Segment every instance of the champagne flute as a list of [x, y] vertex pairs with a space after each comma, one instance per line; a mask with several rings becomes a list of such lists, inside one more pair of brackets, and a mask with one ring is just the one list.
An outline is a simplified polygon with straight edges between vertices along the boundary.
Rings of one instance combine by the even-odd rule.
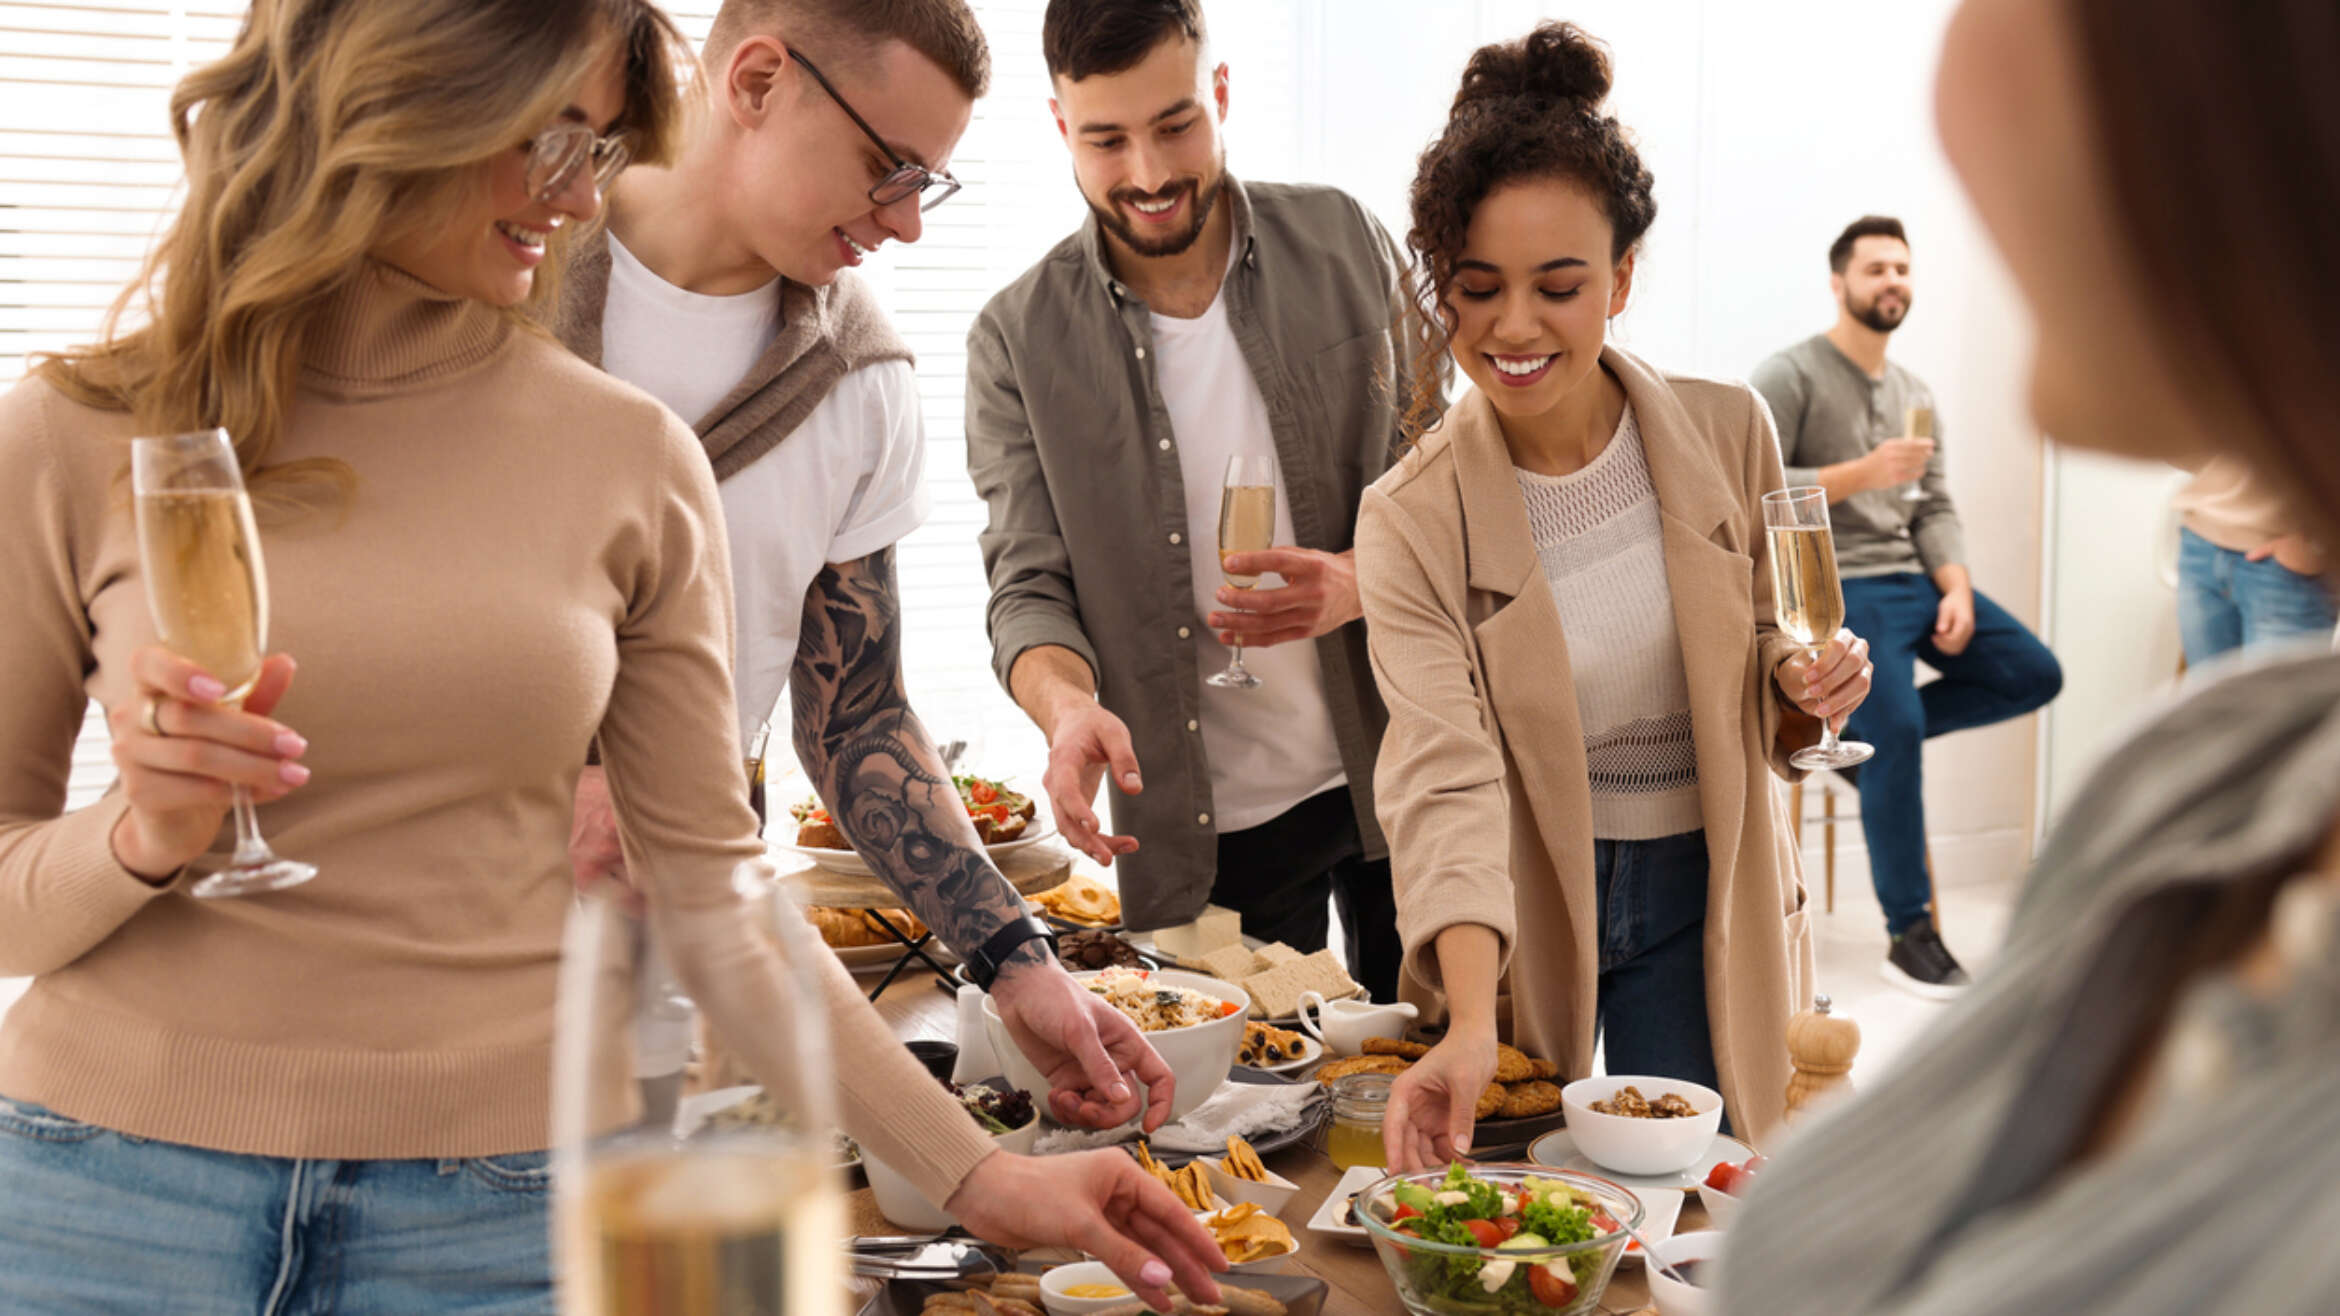
[[[1219, 552], [1226, 583], [1239, 590], [1254, 589], [1260, 577], [1226, 572], [1223, 564], [1231, 554], [1264, 551], [1272, 546], [1276, 519], [1276, 472], [1273, 457], [1236, 455], [1229, 459], [1224, 475], [1218, 537]], [[1243, 666], [1241, 642], [1234, 643], [1228, 668], [1207, 678], [1208, 683], [1221, 688], [1254, 689], [1263, 683]]]
[[750, 803], [757, 820], [757, 834], [761, 837], [767, 824], [767, 800], [765, 760], [771, 728], [767, 722], [758, 725], [746, 747], [744, 758], [745, 775], [748, 783]]
[[[1905, 409], [1904, 437], [1933, 439], [1935, 417], [1932, 405], [1913, 405]], [[1923, 484], [1923, 472], [1901, 495], [1904, 501], [1914, 502], [1923, 501], [1928, 496]]]
[[[552, 1077], [557, 1272], [563, 1316], [694, 1316], [736, 1312], [791, 1316], [841, 1316], [845, 1291], [845, 1200], [834, 1121], [833, 1071], [815, 955], [828, 954], [768, 863], [741, 864], [731, 897], [691, 909], [659, 908], [644, 927], [625, 912], [622, 891], [612, 883], [582, 895], [571, 914], [562, 951]], [[631, 1021], [645, 976], [665, 957], [701, 970], [696, 984], [722, 1048], [762, 1080], [753, 1094], [729, 1089], [685, 1095], [671, 1120], [645, 1118], [633, 1072]], [[753, 1019], [752, 1036], [724, 1029]], [[703, 1069], [727, 1066], [703, 1055]]]
[[[1816, 659], [1843, 626], [1845, 607], [1834, 550], [1825, 489], [1807, 485], [1764, 494], [1762, 504], [1768, 537], [1778, 626]], [[1793, 753], [1789, 762], [1803, 770], [1844, 768], [1864, 762], [1875, 754], [1871, 745], [1838, 739], [1830, 720], [1823, 719], [1821, 743]]]
[[[133, 491], [141, 568], [150, 612], [162, 644], [230, 687], [219, 703], [239, 707], [259, 675], [268, 632], [268, 585], [258, 537], [236, 454], [224, 429], [133, 440]], [[232, 787], [236, 847], [227, 865], [192, 886], [191, 895], [208, 898], [243, 896], [284, 889], [315, 877], [315, 866], [275, 856], [260, 834], [249, 789], [240, 784]]]

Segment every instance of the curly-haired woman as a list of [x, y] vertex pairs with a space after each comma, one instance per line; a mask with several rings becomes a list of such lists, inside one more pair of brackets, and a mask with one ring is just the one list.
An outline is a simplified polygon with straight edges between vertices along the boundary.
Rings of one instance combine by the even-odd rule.
[[1599, 109], [1611, 85], [1606, 53], [1575, 26], [1545, 24], [1520, 41], [1481, 48], [1470, 61], [1444, 131], [1419, 160], [1410, 237], [1439, 341], [1476, 388], [1432, 427], [1427, 398], [1412, 409], [1419, 442], [1366, 494], [1358, 534], [1359, 573], [1376, 675], [1391, 710], [1376, 799], [1390, 837], [1409, 975], [1445, 995], [1450, 1031], [1395, 1087], [1384, 1134], [1393, 1166], [1417, 1167], [1467, 1149], [1473, 1106], [1497, 1069], [1497, 990], [1507, 976], [1516, 1041], [1581, 1077], [1604, 1033], [1609, 1072], [1668, 1076], [1719, 1088], [1737, 1129], [1761, 1137], [1778, 1121], [1788, 1069], [1784, 1028], [1812, 977], [1801, 885], [1769, 774], [1867, 694], [1866, 644], [1843, 632], [1813, 661], [1775, 626], [1760, 497], [1783, 483], [1772, 422], [1750, 389], [1661, 371], [1605, 343], [1606, 321], [1627, 306], [1640, 242], [1656, 214], [1651, 179], [1623, 127]]

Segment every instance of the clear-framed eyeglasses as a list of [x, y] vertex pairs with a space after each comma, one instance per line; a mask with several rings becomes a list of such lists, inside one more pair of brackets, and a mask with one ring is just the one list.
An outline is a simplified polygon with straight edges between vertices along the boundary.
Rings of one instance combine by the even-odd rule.
[[549, 203], [573, 182], [581, 168], [591, 167], [596, 188], [605, 193], [630, 160], [630, 147], [623, 132], [600, 136], [586, 123], [564, 119], [529, 140], [525, 184], [532, 202]]
[[962, 184], [946, 171], [937, 170], [903, 159], [885, 140], [842, 96], [814, 64], [792, 47], [787, 52], [883, 154], [891, 166], [890, 171], [869, 188], [867, 195], [874, 205], [881, 207], [892, 205], [912, 196], [924, 193], [919, 205], [920, 212], [930, 212], [961, 190]]

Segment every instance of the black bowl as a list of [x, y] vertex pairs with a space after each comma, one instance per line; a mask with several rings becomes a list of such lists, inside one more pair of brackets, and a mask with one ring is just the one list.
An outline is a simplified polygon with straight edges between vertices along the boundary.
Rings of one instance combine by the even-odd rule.
[[918, 1040], [907, 1043], [908, 1049], [921, 1060], [938, 1081], [949, 1082], [955, 1069], [959, 1052], [958, 1046], [954, 1042], [934, 1040]]

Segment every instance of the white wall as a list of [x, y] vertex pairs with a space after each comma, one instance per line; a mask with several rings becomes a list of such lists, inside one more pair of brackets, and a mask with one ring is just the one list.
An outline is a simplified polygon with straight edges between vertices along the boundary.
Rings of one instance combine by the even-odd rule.
[[[1639, 266], [1635, 304], [1616, 326], [1621, 344], [1664, 365], [1741, 378], [1765, 355], [1830, 323], [1825, 248], [1846, 221], [1870, 211], [1900, 215], [1912, 230], [1918, 283], [1914, 311], [1893, 352], [1933, 385], [1940, 400], [1951, 485], [1966, 522], [1977, 584], [2028, 624], [2040, 621], [2042, 454], [2022, 403], [2026, 334], [2013, 292], [1963, 200], [1934, 138], [1930, 101], [1934, 59], [1953, 0], [1906, 0], [1889, 6], [1841, 0], [1791, 0], [1759, 5], [1723, 0], [1591, 0], [1565, 5], [1506, 0], [1426, 6], [1414, 0], [1316, 0], [1302, 10], [1306, 128], [1301, 157], [1309, 176], [1353, 189], [1401, 236], [1415, 157], [1437, 130], [1468, 54], [1482, 42], [1520, 35], [1543, 16], [1573, 20], [1611, 45], [1617, 83], [1610, 108], [1635, 132], [1656, 184], [1660, 212]], [[2035, 790], [2033, 718], [1929, 745], [1927, 800], [1937, 872], [1945, 883], [2010, 877], [2027, 860]], [[1839, 840], [1860, 881], [1858, 829]]]

